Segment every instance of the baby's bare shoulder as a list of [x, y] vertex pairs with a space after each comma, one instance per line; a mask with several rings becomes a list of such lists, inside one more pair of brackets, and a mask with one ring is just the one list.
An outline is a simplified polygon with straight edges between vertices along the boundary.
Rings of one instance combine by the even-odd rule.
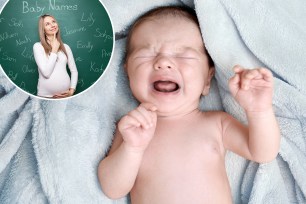
[[223, 111], [207, 111], [201, 113], [201, 118], [198, 122], [202, 124], [202, 125], [206, 124], [206, 128], [208, 126], [214, 127], [218, 127], [220, 129], [222, 129], [224, 125], [224, 123], [229, 122], [233, 119], [232, 118], [231, 115]]

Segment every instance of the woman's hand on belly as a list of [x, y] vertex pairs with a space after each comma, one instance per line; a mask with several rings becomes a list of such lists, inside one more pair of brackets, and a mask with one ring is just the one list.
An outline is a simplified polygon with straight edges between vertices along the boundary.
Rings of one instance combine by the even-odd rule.
[[58, 94], [56, 94], [52, 97], [55, 98], [64, 98], [69, 97], [73, 95], [75, 91], [75, 89], [71, 88], [69, 88], [69, 89], [65, 91]]

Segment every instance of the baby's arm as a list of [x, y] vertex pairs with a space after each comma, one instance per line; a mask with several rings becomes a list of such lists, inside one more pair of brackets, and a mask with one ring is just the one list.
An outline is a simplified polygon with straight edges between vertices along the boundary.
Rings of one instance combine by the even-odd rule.
[[271, 72], [265, 68], [261, 68], [249, 70], [244, 69], [238, 66], [234, 66], [235, 76], [229, 80], [229, 86], [232, 94], [236, 100], [245, 110], [248, 121], [248, 127], [241, 124], [231, 117], [227, 116], [223, 118], [223, 138], [225, 147], [251, 160], [262, 163], [271, 161], [275, 158], [278, 152], [280, 143], [280, 134], [278, 125], [274, 113], [272, 105], [273, 87], [273, 76]]
[[156, 112], [156, 108], [151, 104], [141, 104], [139, 107], [129, 113], [120, 120], [118, 124], [118, 129], [112, 146], [108, 156], [99, 163], [98, 174], [100, 183], [104, 193], [109, 197], [113, 199], [118, 199], [128, 194], [134, 185], [141, 163], [144, 152], [152, 139], [155, 131], [157, 117]]

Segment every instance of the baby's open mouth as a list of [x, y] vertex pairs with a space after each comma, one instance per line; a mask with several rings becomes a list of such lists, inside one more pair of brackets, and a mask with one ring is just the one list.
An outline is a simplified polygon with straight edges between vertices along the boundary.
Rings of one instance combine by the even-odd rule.
[[179, 86], [177, 83], [170, 81], [157, 81], [153, 83], [153, 86], [156, 91], [161, 92], [168, 93], [177, 91], [180, 87]]

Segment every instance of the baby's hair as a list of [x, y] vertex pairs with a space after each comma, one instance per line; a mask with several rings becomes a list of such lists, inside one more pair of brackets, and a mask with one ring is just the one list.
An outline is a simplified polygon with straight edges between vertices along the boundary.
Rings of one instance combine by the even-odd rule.
[[[131, 51], [130, 44], [131, 37], [135, 29], [144, 22], [153, 18], [173, 17], [177, 17], [185, 19], [190, 21], [194, 23], [199, 27], [199, 31], [201, 32], [199, 24], [195, 10], [188, 7], [180, 6], [161, 6], [163, 7], [158, 7], [151, 10], [150, 10], [139, 17], [131, 26], [129, 30], [128, 37], [127, 35], [126, 50], [125, 61], [126, 61]], [[204, 45], [204, 53], [205, 51], [208, 56], [209, 64], [210, 68], [214, 66], [214, 64]]]

